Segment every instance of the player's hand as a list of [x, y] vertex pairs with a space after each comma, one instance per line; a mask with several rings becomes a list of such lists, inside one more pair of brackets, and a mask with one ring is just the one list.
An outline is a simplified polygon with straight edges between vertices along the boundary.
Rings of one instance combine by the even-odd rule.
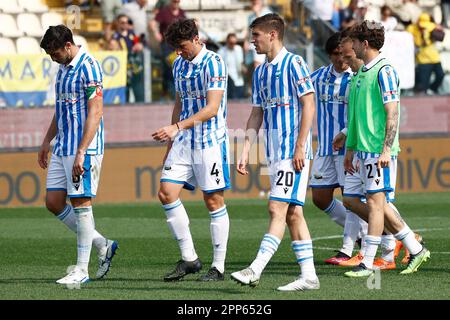
[[333, 151], [338, 151], [344, 147], [346, 139], [346, 135], [345, 135], [341, 132], [339, 132], [334, 138], [332, 142], [332, 145]]
[[295, 149], [293, 160], [293, 166], [295, 171], [298, 172], [302, 171], [305, 165], [305, 152], [304, 147], [300, 146], [297, 145]]
[[179, 131], [175, 123], [172, 125], [166, 126], [157, 130], [157, 131], [152, 134], [152, 137], [156, 140], [162, 142], [168, 141], [173, 139]]
[[389, 167], [390, 163], [390, 154], [383, 152], [378, 159], [377, 164], [377, 168], [379, 169]]
[[242, 175], [247, 175], [248, 173], [247, 169], [248, 161], [248, 153], [244, 152], [241, 156], [238, 162], [237, 169], [238, 173], [239, 173]]
[[84, 164], [85, 156], [84, 152], [77, 152], [77, 153], [74, 160], [72, 172], [72, 177], [74, 177], [75, 178], [80, 176], [83, 175], [84, 171], [83, 164]]
[[48, 154], [50, 150], [50, 143], [45, 141], [44, 141], [41, 146], [38, 152], [38, 162], [39, 166], [43, 169], [46, 169], [48, 166]]
[[353, 151], [349, 150], [347, 150], [344, 160], [344, 168], [348, 173], [352, 175], [355, 173], [356, 169], [353, 165]]

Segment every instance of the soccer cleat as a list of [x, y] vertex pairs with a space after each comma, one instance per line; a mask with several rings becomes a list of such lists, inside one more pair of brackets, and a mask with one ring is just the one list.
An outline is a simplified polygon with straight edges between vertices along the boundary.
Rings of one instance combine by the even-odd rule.
[[250, 267], [247, 268], [242, 270], [231, 274], [231, 278], [239, 283], [243, 285], [248, 285], [252, 287], [258, 286], [259, 282], [259, 278]]
[[399, 257], [400, 252], [403, 247], [403, 243], [401, 241], [397, 240], [396, 241], [395, 240], [396, 244], [394, 251], [394, 259], [397, 259], [398, 255]]
[[176, 281], [181, 279], [188, 274], [195, 273], [199, 272], [202, 268], [202, 264], [200, 260], [197, 257], [197, 259], [193, 261], [189, 261], [179, 260], [176, 265], [175, 270], [165, 275], [164, 280], [165, 281]]
[[99, 265], [98, 270], [96, 274], [96, 279], [100, 279], [104, 277], [107, 274], [110, 269], [112, 260], [115, 255], [118, 248], [118, 241], [108, 240], [107, 243], [107, 249], [104, 255], [99, 256]]
[[206, 274], [198, 278], [198, 281], [223, 281], [224, 279], [224, 274], [219, 271], [218, 270], [216, 267], [211, 267]]
[[368, 277], [373, 274], [373, 270], [368, 269], [363, 263], [360, 263], [357, 267], [352, 270], [347, 272], [344, 274], [346, 277], [357, 278]]
[[363, 257], [360, 252], [357, 255], [353, 257], [346, 261], [343, 261], [339, 263], [339, 266], [350, 267], [355, 267], [359, 265], [363, 259]]
[[341, 262], [349, 260], [350, 258], [348, 255], [339, 251], [335, 256], [328, 259], [324, 261], [325, 263], [335, 265], [339, 265], [340, 263]]
[[88, 273], [77, 266], [75, 268], [64, 277], [56, 281], [56, 283], [66, 285], [75, 285], [89, 282], [90, 281]]
[[390, 262], [380, 257], [381, 258], [376, 258], [374, 262], [373, 263], [373, 269], [386, 270], [392, 270], [396, 269], [396, 265], [394, 261]]
[[404, 270], [399, 273], [401, 274], [410, 274], [416, 272], [423, 262], [425, 262], [432, 257], [429, 251], [424, 246], [423, 248], [418, 254], [414, 255], [410, 255], [409, 260], [409, 262], [407, 266]]
[[[404, 248], [405, 254], [402, 260], [401, 261], [402, 264], [407, 265], [409, 262], [410, 253], [409, 253], [408, 249]], [[415, 233], [415, 237], [418, 242], [423, 245], [424, 243], [423, 239], [421, 235], [417, 233]], [[402, 245], [403, 247], [403, 244]]]
[[320, 283], [318, 278], [316, 278], [312, 280], [299, 277], [298, 279], [284, 286], [281, 286], [276, 289], [279, 291], [298, 291], [313, 290], [320, 289]]

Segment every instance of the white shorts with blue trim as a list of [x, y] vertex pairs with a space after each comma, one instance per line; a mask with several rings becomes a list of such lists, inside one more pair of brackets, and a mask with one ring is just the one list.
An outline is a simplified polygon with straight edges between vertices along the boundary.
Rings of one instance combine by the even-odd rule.
[[343, 187], [345, 182], [344, 157], [343, 155], [339, 155], [321, 156], [316, 155], [313, 162], [309, 184], [310, 188], [334, 188]]
[[197, 185], [203, 192], [210, 193], [231, 188], [230, 180], [229, 157], [229, 148], [227, 137], [223, 142], [208, 148], [202, 149], [191, 149], [190, 142], [185, 139], [180, 141], [175, 141], [164, 164], [161, 177], [160, 182], [170, 182], [178, 184], [183, 184], [185, 189], [194, 190]]
[[385, 192], [388, 201], [393, 201], [395, 197], [395, 189], [397, 169], [397, 156], [392, 156], [389, 167], [378, 169], [377, 164], [380, 155], [378, 154], [362, 152], [357, 152], [356, 157], [359, 162], [359, 167], [360, 175], [364, 183], [365, 193], [370, 194], [380, 192]]
[[84, 171], [83, 175], [75, 179], [72, 176], [72, 172], [75, 156], [58, 156], [52, 153], [50, 164], [48, 170], [46, 187], [47, 191], [64, 190], [70, 198], [92, 198], [96, 196], [96, 194], [99, 182], [103, 155], [85, 155], [85, 160], [83, 165]]
[[305, 200], [308, 183], [310, 160], [305, 160], [305, 166], [301, 172], [296, 172], [293, 166], [292, 159], [287, 159], [285, 160], [281, 160], [270, 164], [269, 169], [271, 188], [269, 198], [271, 200], [286, 202], [297, 205], [303, 206]]

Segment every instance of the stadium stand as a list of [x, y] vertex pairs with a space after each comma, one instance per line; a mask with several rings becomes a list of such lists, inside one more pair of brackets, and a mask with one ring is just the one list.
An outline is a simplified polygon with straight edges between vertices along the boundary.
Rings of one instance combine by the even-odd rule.
[[42, 28], [44, 31], [48, 29], [49, 26], [52, 26], [62, 24], [64, 23], [64, 20], [62, 15], [56, 12], [45, 12], [41, 17], [41, 22]]
[[21, 13], [23, 9], [18, 5], [16, 0], [11, 0], [9, 1], [0, 1], [0, 12], [11, 14], [16, 14]]
[[17, 24], [18, 28], [21, 32], [27, 36], [36, 37], [41, 37], [44, 33], [44, 31], [42, 27], [41, 22], [37, 15], [33, 13], [22, 13], [17, 16]]
[[20, 7], [22, 7], [25, 12], [36, 13], [43, 13], [48, 11], [48, 6], [43, 4], [40, 0], [18, 0], [18, 3]]
[[37, 39], [33, 37], [19, 37], [16, 41], [17, 53], [20, 54], [38, 54], [42, 53], [42, 51], [40, 47], [40, 45]]
[[0, 37], [0, 54], [16, 54], [16, 47], [13, 40], [9, 38]]

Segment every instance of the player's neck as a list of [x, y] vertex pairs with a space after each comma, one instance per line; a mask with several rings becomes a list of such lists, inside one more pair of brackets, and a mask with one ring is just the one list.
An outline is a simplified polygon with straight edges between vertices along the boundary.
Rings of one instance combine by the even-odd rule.
[[71, 63], [78, 53], [80, 49], [77, 45], [73, 46], [72, 46], [70, 50], [70, 54], [71, 58], [69, 62], [68, 60], [67, 66], [68, 65]]
[[367, 65], [372, 61], [377, 58], [380, 54], [381, 53], [377, 50], [373, 49], [374, 50], [368, 50], [364, 59], [364, 64]]
[[282, 42], [274, 42], [272, 46], [272, 47], [267, 54], [267, 58], [268, 62], [271, 62], [278, 54], [282, 49], [284, 46]]

